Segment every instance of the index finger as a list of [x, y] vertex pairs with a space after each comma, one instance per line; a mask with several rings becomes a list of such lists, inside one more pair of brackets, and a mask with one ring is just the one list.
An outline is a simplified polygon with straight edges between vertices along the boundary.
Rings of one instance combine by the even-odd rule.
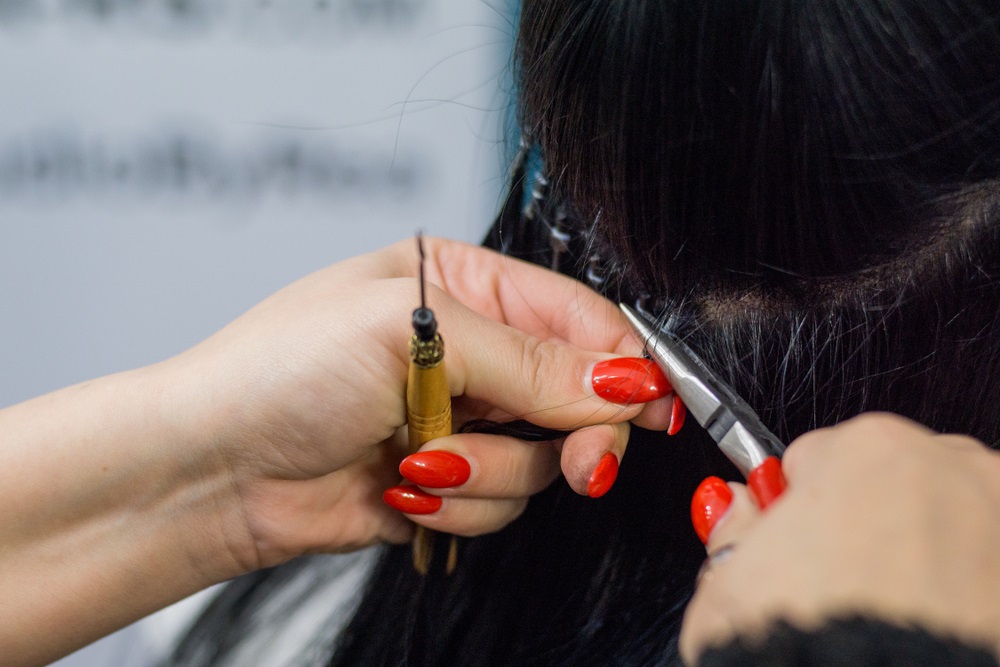
[[[477, 246], [435, 238], [424, 238], [426, 278], [472, 310], [493, 320], [510, 326], [542, 340], [566, 342], [585, 349], [624, 353], [636, 353], [640, 348], [614, 304], [578, 281], [541, 267]], [[415, 243], [402, 243], [393, 248], [400, 252], [400, 261], [395, 264], [406, 273], [408, 265], [413, 271], [405, 275], [415, 275], [419, 265]]]

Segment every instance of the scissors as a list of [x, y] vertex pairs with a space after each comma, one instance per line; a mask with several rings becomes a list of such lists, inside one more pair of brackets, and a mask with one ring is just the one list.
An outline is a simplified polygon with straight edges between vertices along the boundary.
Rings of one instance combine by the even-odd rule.
[[689, 414], [708, 432], [720, 449], [746, 478], [747, 484], [759, 507], [764, 509], [780, 496], [786, 485], [779, 460], [786, 446], [764, 426], [755, 412], [714, 372], [703, 363], [691, 349], [674, 335], [660, 330], [643, 314], [626, 304], [619, 304], [632, 328], [645, 343], [647, 351], [664, 373], [676, 394], [683, 402]]

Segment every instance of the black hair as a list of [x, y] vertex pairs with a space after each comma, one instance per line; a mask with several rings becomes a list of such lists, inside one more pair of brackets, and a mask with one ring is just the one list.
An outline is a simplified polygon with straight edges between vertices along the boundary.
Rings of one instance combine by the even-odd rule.
[[[784, 440], [870, 409], [897, 412], [939, 430], [968, 433], [994, 446], [1000, 443], [1000, 183], [1000, 9], [994, 0], [800, 0], [524, 0], [517, 51], [520, 115], [527, 139], [545, 162], [545, 214], [523, 207], [537, 180], [521, 165], [490, 244], [547, 265], [553, 260], [552, 221], [559, 218], [563, 270], [590, 280], [613, 299], [643, 299], [757, 410], [766, 424]], [[351, 624], [338, 638], [332, 665], [664, 665], [676, 662], [676, 634], [703, 553], [688, 523], [692, 489], [708, 474], [737, 475], [693, 423], [672, 440], [636, 429], [614, 490], [600, 500], [580, 498], [561, 481], [532, 499], [524, 516], [494, 535], [462, 541], [455, 575], [413, 573], [407, 547], [386, 548]], [[242, 631], [227, 621], [243, 613], [238, 603], [217, 606], [201, 622], [225, 635]]]
[[985, 0], [946, 0], [938, 2], [820, 0], [739, 2], [674, 0], [544, 1], [524, 3], [519, 48], [522, 117], [525, 131], [542, 145], [554, 188], [573, 201], [584, 217], [603, 216], [602, 233], [627, 256], [638, 280], [658, 293], [713, 281], [742, 286], [751, 281], [781, 283], [787, 275], [806, 277], [840, 275], [869, 267], [927, 239], [935, 200], [996, 176], [1000, 162], [1000, 67], [996, 54], [999, 30], [996, 4]]

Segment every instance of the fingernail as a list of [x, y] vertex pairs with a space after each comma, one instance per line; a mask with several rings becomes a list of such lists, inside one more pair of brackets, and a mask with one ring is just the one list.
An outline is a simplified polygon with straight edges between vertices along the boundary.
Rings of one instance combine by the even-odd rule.
[[686, 415], [686, 409], [681, 399], [675, 394], [673, 398], [670, 420], [667, 431], [668, 435], [673, 436], [680, 430], [684, 423]]
[[591, 383], [595, 394], [611, 402], [622, 404], [643, 403], [665, 396], [672, 390], [665, 376], [656, 363], [648, 359], [626, 357], [611, 359], [599, 362], [594, 366], [591, 377]]
[[383, 501], [391, 507], [407, 514], [430, 514], [439, 510], [442, 504], [442, 498], [426, 493], [414, 486], [396, 486], [388, 489], [383, 493]]
[[780, 461], [777, 457], [772, 456], [766, 458], [761, 464], [751, 471], [747, 477], [747, 484], [755, 501], [760, 509], [765, 509], [785, 491], [786, 483]]
[[619, 467], [619, 463], [618, 459], [614, 453], [608, 452], [601, 459], [590, 478], [588, 482], [587, 493], [590, 498], [598, 498], [606, 494], [612, 487], [617, 477]]
[[408, 480], [420, 486], [431, 488], [445, 488], [458, 486], [464, 484], [470, 478], [471, 468], [469, 463], [463, 456], [442, 450], [432, 450], [413, 454], [403, 459], [399, 467], [400, 474]]
[[703, 544], [707, 544], [710, 535], [714, 527], [730, 506], [733, 496], [732, 492], [724, 480], [714, 476], [704, 479], [694, 493], [691, 505], [691, 518], [695, 531]]

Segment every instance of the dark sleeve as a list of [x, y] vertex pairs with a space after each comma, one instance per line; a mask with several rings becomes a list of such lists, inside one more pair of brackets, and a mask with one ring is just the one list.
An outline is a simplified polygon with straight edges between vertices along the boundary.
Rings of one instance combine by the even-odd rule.
[[803, 631], [784, 623], [778, 624], [762, 643], [735, 640], [726, 645], [707, 650], [697, 667], [765, 666], [770, 667], [813, 666], [836, 667], [930, 667], [935, 666], [998, 667], [997, 658], [988, 649], [963, 643], [955, 639], [934, 634], [915, 627], [900, 627], [872, 619], [855, 617], [831, 621], [817, 631]]

